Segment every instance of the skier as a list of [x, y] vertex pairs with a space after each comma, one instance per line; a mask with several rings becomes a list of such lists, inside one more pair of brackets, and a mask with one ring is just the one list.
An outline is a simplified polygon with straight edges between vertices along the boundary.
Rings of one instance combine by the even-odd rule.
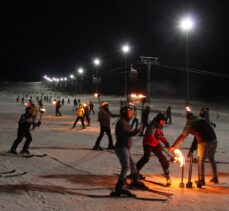
[[71, 111], [74, 111], [78, 104], [76, 98], [74, 98], [73, 103], [73, 110]]
[[61, 106], [61, 102], [59, 99], [56, 103], [56, 107], [55, 105], [56, 109], [56, 116], [59, 116], [57, 115], [61, 116], [63, 115], [59, 112], [61, 111], [59, 110], [62, 105]]
[[133, 115], [133, 119], [131, 124], [131, 128], [133, 128], [134, 126], [135, 123], [135, 127], [136, 129], [138, 126], [138, 120], [137, 116], [138, 114], [137, 109], [134, 105], [133, 109], [134, 107]]
[[76, 119], [72, 127], [72, 129], [74, 129], [78, 121], [80, 120], [82, 124], [82, 128], [85, 129], [86, 128], [84, 122], [84, 117], [85, 111], [82, 105], [80, 103], [79, 106], [76, 110]]
[[37, 108], [33, 102], [32, 101], [30, 108], [31, 106], [32, 112], [32, 117], [35, 122], [37, 114], [37, 111], [38, 113]]
[[217, 145], [217, 138], [215, 133], [213, 129], [208, 120], [192, 113], [191, 112], [187, 112], [187, 121], [185, 127], [180, 135], [171, 147], [169, 147], [169, 151], [173, 151], [176, 148], [186, 139], [189, 134], [191, 134], [197, 139], [198, 151], [198, 175], [199, 175], [197, 183], [202, 186], [203, 185], [205, 185], [205, 167], [204, 163], [207, 156], [209, 160], [210, 161], [213, 175], [212, 179], [209, 181], [216, 184], [220, 181], [218, 181], [218, 176], [216, 163], [214, 158], [215, 156]]
[[166, 115], [167, 119], [166, 120], [166, 124], [172, 124], [171, 110], [171, 106], [167, 106], [169, 107], [166, 109]]
[[131, 196], [135, 196], [132, 193], [124, 188], [128, 171], [131, 169], [131, 173], [134, 175], [131, 186], [137, 188], [146, 189], [146, 187], [143, 182], [138, 181], [138, 179], [136, 167], [135, 163], [132, 157], [130, 149], [132, 145], [132, 139], [131, 137], [136, 135], [140, 132], [142, 128], [140, 127], [133, 130], [131, 130], [131, 126], [129, 124], [130, 119], [131, 121], [132, 115], [132, 110], [129, 106], [125, 106], [120, 109], [120, 118], [116, 124], [115, 131], [116, 138], [115, 151], [116, 154], [119, 159], [121, 166], [121, 171], [116, 185], [115, 190], [111, 195], [116, 196], [124, 195]]
[[22, 97], [21, 100], [21, 104], [24, 104], [24, 97]]
[[87, 126], [90, 126], [90, 121], [91, 119], [90, 118], [89, 107], [87, 103], [84, 103], [83, 106], [85, 112], [84, 113], [84, 119], [86, 120], [87, 124]]
[[107, 149], [111, 149], [112, 150], [114, 149], [112, 136], [111, 135], [110, 121], [110, 117], [119, 117], [119, 115], [113, 114], [110, 112], [109, 108], [109, 104], [106, 102], [102, 102], [101, 105], [101, 109], [98, 114], [98, 120], [100, 123], [100, 132], [99, 137], [98, 137], [94, 146], [92, 149], [95, 150], [103, 150], [100, 146], [101, 139], [102, 139], [105, 132], [106, 132], [107, 136], [108, 136], [109, 144]]
[[39, 127], [41, 124], [41, 122], [39, 120], [36, 124], [34, 121], [32, 117], [32, 111], [31, 107], [26, 107], [25, 114], [22, 114], [18, 123], [19, 123], [18, 131], [17, 134], [17, 138], [14, 142], [9, 152], [10, 153], [17, 154], [17, 152], [16, 150], [18, 146], [24, 137], [26, 138], [23, 148], [20, 153], [23, 153], [30, 154], [29, 150], [29, 146], [32, 141], [32, 137], [30, 131], [30, 129], [31, 125]]
[[145, 106], [147, 107], [142, 111], [141, 117], [142, 119], [143, 129], [140, 135], [138, 136], [144, 136], [144, 131], [146, 127], [147, 129], [148, 125], [148, 119], [150, 111], [150, 107], [149, 106]]
[[[205, 118], [208, 122], [209, 120], [209, 122], [215, 129], [216, 125], [216, 124], [210, 121], [209, 116], [209, 110], [211, 110], [207, 107], [204, 107], [200, 109], [199, 116]], [[190, 147], [189, 152], [187, 157], [191, 157], [191, 153], [192, 155], [194, 151], [197, 150], [197, 140], [194, 136], [194, 139]]]
[[171, 185], [171, 181], [169, 175], [169, 163], [165, 156], [162, 152], [163, 148], [160, 144], [162, 141], [166, 148], [168, 148], [169, 144], [163, 133], [163, 127], [165, 123], [167, 118], [164, 114], [159, 112], [156, 116], [149, 124], [144, 136], [143, 141], [144, 154], [142, 158], [137, 162], [137, 173], [140, 179], [144, 179], [144, 176], [140, 174], [140, 171], [143, 167], [149, 160], [152, 152], [155, 154], [161, 164], [162, 167], [165, 175], [166, 181], [166, 185], [169, 186]]
[[89, 106], [90, 110], [89, 108], [89, 115], [91, 112], [91, 110], [94, 116], [95, 114], [94, 109], [94, 105], [92, 101], [90, 101]]

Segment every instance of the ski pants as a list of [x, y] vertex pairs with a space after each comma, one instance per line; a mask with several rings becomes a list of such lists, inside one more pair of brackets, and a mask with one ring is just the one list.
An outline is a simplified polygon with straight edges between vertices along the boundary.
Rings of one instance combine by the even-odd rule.
[[199, 143], [198, 146], [198, 160], [199, 170], [200, 180], [205, 181], [205, 167], [204, 163], [206, 158], [208, 157], [209, 161], [211, 165], [213, 176], [213, 177], [218, 178], [217, 172], [217, 168], [215, 160], [215, 156], [217, 145], [217, 140], [212, 141], [214, 142], [208, 143]]
[[159, 161], [165, 173], [167, 169], [168, 171], [169, 165], [169, 163], [165, 156], [162, 152], [162, 148], [160, 144], [158, 144], [158, 145], [154, 147], [150, 146], [143, 146], [144, 150], [144, 154], [141, 159], [137, 162], [137, 171], [140, 171], [149, 160], [152, 152], [155, 154]]
[[95, 145], [95, 146], [99, 146], [102, 138], [103, 138], [105, 132], [107, 134], [109, 142], [109, 146], [107, 147], [112, 147], [113, 145], [113, 140], [111, 135], [111, 131], [110, 127], [102, 126], [100, 128], [100, 132], [99, 137], [98, 137], [96, 142]]
[[131, 153], [129, 149], [125, 147], [119, 147], [121, 148], [116, 148], [115, 151], [116, 154], [119, 159], [121, 166], [121, 171], [119, 177], [120, 180], [124, 181], [126, 178], [129, 170], [131, 170], [131, 174], [134, 175], [137, 173], [136, 166], [136, 165], [132, 157]]
[[25, 131], [21, 129], [18, 129], [17, 136], [17, 138], [14, 142], [11, 148], [11, 150], [16, 150], [18, 146], [21, 142], [24, 137], [26, 138], [26, 140], [23, 147], [23, 151], [24, 151], [28, 150], [29, 146], [32, 141], [32, 137], [30, 131], [31, 130], [27, 130]]

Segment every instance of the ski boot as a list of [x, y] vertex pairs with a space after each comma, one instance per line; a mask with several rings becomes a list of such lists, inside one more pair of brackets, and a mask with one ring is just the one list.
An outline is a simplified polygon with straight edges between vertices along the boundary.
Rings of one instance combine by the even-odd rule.
[[[140, 173], [138, 173], [138, 179], [143, 180], [145, 179], [145, 176]], [[132, 179], [133, 178], [133, 174], [129, 174], [127, 177], [127, 178]]]
[[127, 180], [119, 179], [116, 185], [115, 190], [115, 191], [110, 193], [110, 196], [121, 197], [121, 196], [132, 197], [136, 197], [136, 195], [125, 189], [124, 190], [124, 186], [126, 181]]
[[210, 181], [211, 183], [218, 184], [219, 182], [218, 178], [217, 177], [213, 177]]
[[169, 187], [170, 185], [171, 187], [171, 180], [169, 174], [169, 170], [168, 169], [164, 169], [165, 176], [166, 180], [165, 186]]
[[171, 187], [171, 182], [172, 184], [170, 177], [168, 176], [167, 175], [166, 180], [165, 186], [169, 187], [170, 185]]
[[144, 183], [138, 180], [138, 174], [134, 174], [133, 176], [133, 180], [131, 184], [130, 183], [130, 188], [143, 190], [147, 190], [148, 188]]

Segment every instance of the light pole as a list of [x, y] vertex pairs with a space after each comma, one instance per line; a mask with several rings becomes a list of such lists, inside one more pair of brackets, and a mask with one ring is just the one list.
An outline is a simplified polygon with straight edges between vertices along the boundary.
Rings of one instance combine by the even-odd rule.
[[96, 78], [95, 82], [96, 86], [96, 92], [97, 94], [98, 86], [98, 75], [97, 68], [101, 63], [100, 59], [96, 58], [96, 60], [95, 58], [93, 62], [96, 67]]
[[189, 76], [189, 33], [194, 27], [194, 23], [191, 17], [187, 16], [185, 16], [180, 22], [180, 28], [185, 32], [186, 38], [186, 103], [187, 107], [189, 105], [190, 95], [190, 86], [189, 81], [190, 83]]
[[125, 65], [124, 69], [125, 67], [124, 74], [124, 96], [126, 99], [127, 95], [127, 66], [126, 62], [127, 64], [126, 60], [126, 56], [128, 52], [129, 54], [130, 49], [129, 45], [123, 45], [122, 50], [124, 54], [124, 67]]
[[82, 79], [81, 79], [84, 72], [84, 69], [81, 67], [77, 69], [79, 70], [77, 71], [80, 76], [79, 78], [78, 76], [79, 82], [79, 91], [82, 91], [82, 82], [81, 84]]

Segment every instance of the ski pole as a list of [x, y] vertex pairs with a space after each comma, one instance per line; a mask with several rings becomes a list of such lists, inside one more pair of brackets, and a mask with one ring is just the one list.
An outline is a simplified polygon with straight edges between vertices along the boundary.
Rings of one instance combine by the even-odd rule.
[[112, 124], [113, 125], [120, 119], [116, 119]]
[[198, 163], [197, 161], [198, 165], [198, 179], [197, 186], [198, 188], [202, 188], [201, 182], [200, 179], [200, 160], [198, 155]]

